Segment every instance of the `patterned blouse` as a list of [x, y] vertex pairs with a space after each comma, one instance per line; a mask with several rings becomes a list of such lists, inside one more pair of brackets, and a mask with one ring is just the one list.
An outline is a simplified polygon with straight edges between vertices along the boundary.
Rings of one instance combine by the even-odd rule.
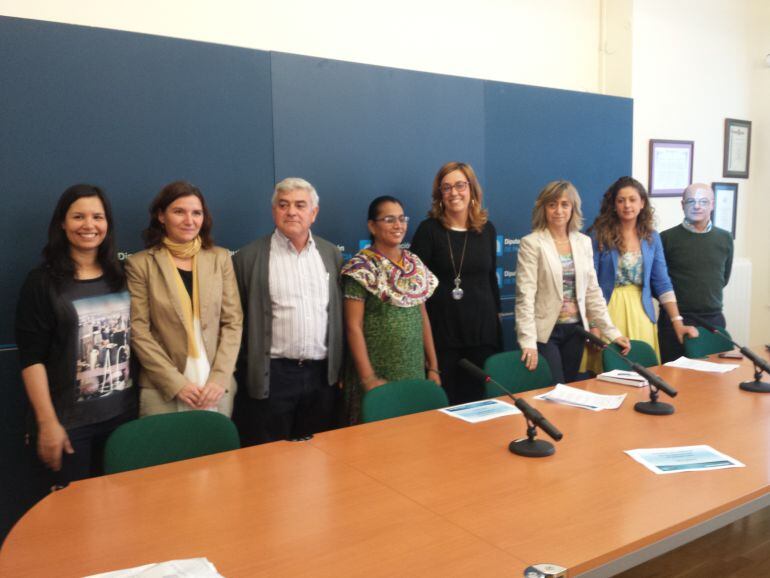
[[[350, 277], [355, 280], [370, 293], [386, 303], [399, 307], [412, 307], [424, 303], [433, 293], [438, 284], [438, 280], [416, 255], [406, 250], [402, 251], [402, 262], [398, 265], [371, 248], [366, 248], [354, 255], [342, 268], [341, 275]], [[360, 297], [345, 294], [345, 298], [360, 299]]]
[[615, 286], [635, 285], [641, 287], [643, 283], [643, 263], [641, 251], [634, 251], [620, 254], [618, 260], [618, 266], [615, 281]]
[[557, 323], [575, 323], [580, 321], [580, 315], [577, 303], [575, 285], [576, 275], [574, 261], [572, 253], [565, 255], [559, 254], [562, 266], [563, 286], [563, 301]]

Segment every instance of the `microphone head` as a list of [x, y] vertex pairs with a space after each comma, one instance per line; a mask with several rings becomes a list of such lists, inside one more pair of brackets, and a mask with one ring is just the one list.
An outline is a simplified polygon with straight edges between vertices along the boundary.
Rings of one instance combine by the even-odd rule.
[[706, 320], [698, 314], [687, 314], [693, 318], [696, 322], [707, 330], [711, 332], [719, 335], [721, 333], [718, 328]]
[[582, 335], [588, 340], [595, 345], [603, 349], [607, 347], [607, 344], [600, 338], [589, 331], [586, 330], [579, 324], [575, 326], [575, 330]]
[[485, 382], [489, 380], [489, 378], [485, 372], [480, 368], [476, 365], [467, 359], [463, 358], [458, 363], [459, 367], [460, 367], [468, 373], [472, 375], [476, 378], [481, 380]]

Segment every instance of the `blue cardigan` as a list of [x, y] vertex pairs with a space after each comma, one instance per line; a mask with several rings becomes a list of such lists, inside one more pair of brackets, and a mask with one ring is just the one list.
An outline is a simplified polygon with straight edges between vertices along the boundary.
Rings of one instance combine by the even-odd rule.
[[[674, 289], [668, 273], [659, 232], [653, 231], [650, 240], [642, 240], [640, 244], [643, 264], [642, 304], [645, 312], [652, 322], [656, 323], [655, 312], [652, 299]], [[599, 285], [608, 304], [614, 289], [619, 254], [617, 249], [599, 251], [596, 236], [592, 236], [594, 255], [594, 264], [597, 274]]]

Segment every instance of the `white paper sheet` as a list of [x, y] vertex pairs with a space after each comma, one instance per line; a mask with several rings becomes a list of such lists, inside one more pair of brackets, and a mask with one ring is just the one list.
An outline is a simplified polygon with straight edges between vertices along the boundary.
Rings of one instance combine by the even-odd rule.
[[608, 395], [598, 394], [575, 388], [562, 384], [557, 384], [553, 390], [537, 396], [533, 399], [540, 399], [587, 409], [594, 411], [601, 411], [607, 409], [618, 409], [626, 398], [626, 394], [616, 395]]
[[676, 360], [663, 364], [666, 366], [684, 369], [687, 369], [704, 372], [721, 373], [726, 373], [740, 367], [736, 364], [716, 363], [707, 361], [690, 359], [683, 356]]
[[127, 569], [114, 571], [92, 575], [85, 578], [224, 578], [217, 571], [214, 565], [206, 558], [173, 560], [159, 563], [154, 563]]
[[513, 405], [509, 403], [494, 399], [477, 401], [450, 407], [438, 410], [446, 414], [470, 423], [476, 423], [485, 421], [508, 415], [515, 415], [522, 412]]
[[[622, 385], [626, 385], [640, 388], [648, 385], [648, 381], [635, 371], [615, 369], [607, 372], [602, 373], [597, 376], [597, 379], [612, 383], [618, 383]], [[635, 382], [633, 383], [620, 383], [614, 379], [621, 379]]]
[[688, 446], [665, 448], [655, 448], [628, 450], [625, 452], [635, 460], [657, 474], [668, 474], [689, 471], [699, 471], [740, 467], [745, 467], [744, 464], [706, 445], [697, 445], [695, 446]]

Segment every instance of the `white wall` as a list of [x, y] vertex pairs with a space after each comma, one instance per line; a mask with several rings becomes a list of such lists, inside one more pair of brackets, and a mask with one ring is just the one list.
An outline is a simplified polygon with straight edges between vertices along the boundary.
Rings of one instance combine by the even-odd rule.
[[[752, 277], [750, 334], [744, 337], [755, 344], [770, 338], [770, 256], [770, 227], [763, 223], [770, 207], [766, 192], [770, 183], [767, 158], [769, 152], [768, 131], [770, 92], [770, 69], [762, 68], [761, 59], [770, 49], [770, 5], [764, 0], [741, 1], [727, 0], [645, 0], [634, 2], [633, 18], [634, 34], [632, 94], [635, 102], [634, 135], [634, 174], [644, 182], [648, 182], [648, 143], [651, 138], [693, 140], [695, 144], [693, 180], [702, 182], [725, 181], [739, 183], [737, 221], [736, 258], [749, 258], [752, 264]], [[749, 179], [727, 179], [722, 177], [724, 121], [725, 117], [753, 120], [751, 168]], [[658, 219], [658, 229], [665, 229], [681, 221], [682, 215], [679, 199], [657, 199], [654, 203]], [[727, 313], [737, 304], [726, 303]]]
[[[197, 0], [139, 0], [122, 4], [93, 0], [0, 0], [0, 14], [125, 30], [433, 72], [584, 91], [632, 96], [635, 101], [633, 175], [647, 183], [647, 148], [650, 137], [695, 140], [694, 179], [708, 182], [721, 180], [724, 117], [754, 120], [750, 179], [739, 181], [736, 255], [753, 261], [752, 322], [751, 342], [770, 341], [770, 230], [765, 217], [770, 211], [770, 69], [761, 67], [761, 58], [770, 51], [770, 3], [766, 0], [493, 0], [479, 0], [472, 4], [455, 0], [393, 0], [387, 4], [340, 0], [309, 1], [301, 0], [224, 0], [217, 2]], [[655, 200], [660, 230], [680, 222], [681, 214], [677, 199]]]
[[766, 0], [750, 0], [749, 56], [751, 83], [752, 152], [750, 164], [751, 180], [751, 194], [741, 196], [740, 202], [744, 205], [747, 254], [753, 263], [752, 320], [751, 343], [770, 343], [770, 67], [765, 66], [764, 57], [770, 53], [770, 3]]
[[136, 0], [124, 3], [106, 2], [102, 0], [0, 0], [0, 14], [140, 32], [226, 44], [433, 72], [594, 92], [599, 91], [599, 0], [477, 0], [473, 4], [463, 0], [394, 0], [376, 3], [353, 0], [221, 0]]
[[[694, 0], [643, 0], [634, 3], [633, 95], [634, 99], [634, 174], [647, 185], [648, 179], [648, 143], [651, 138], [695, 141], [693, 180], [698, 182], [722, 181], [723, 129], [725, 117], [751, 119], [750, 69], [747, 34], [748, 14], [746, 3], [727, 0], [698, 1]], [[681, 221], [682, 214], [679, 199], [660, 199], [655, 201], [659, 229], [665, 229]], [[737, 252], [742, 255], [745, 241], [745, 203], [739, 203]], [[740, 181], [739, 189], [742, 196], [748, 192], [745, 181]]]

